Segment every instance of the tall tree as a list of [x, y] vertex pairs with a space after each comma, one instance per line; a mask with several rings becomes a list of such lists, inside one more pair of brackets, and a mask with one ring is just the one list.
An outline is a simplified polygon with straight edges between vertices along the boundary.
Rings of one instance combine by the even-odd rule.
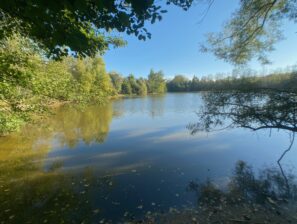
[[118, 94], [119, 93], [121, 92], [122, 84], [124, 80], [124, 79], [121, 75], [116, 72], [110, 72], [109, 75], [111, 79], [112, 83], [114, 87]]
[[166, 83], [164, 77], [164, 75], [162, 71], [155, 72], [152, 70], [151, 70], [148, 77], [148, 87], [149, 93], [156, 93], [158, 94], [166, 92]]
[[142, 96], [147, 95], [147, 84], [145, 79], [141, 78], [137, 80], [137, 83], [139, 87], [137, 94], [137, 95], [141, 95]]
[[132, 90], [129, 80], [126, 78], [125, 78], [122, 84], [121, 91], [122, 95], [123, 94], [131, 95], [132, 94]]
[[92, 59], [92, 69], [95, 76], [95, 83], [94, 81], [95, 86], [96, 87], [92, 89], [95, 91], [95, 94], [103, 96], [107, 96], [111, 95], [114, 89], [109, 75], [107, 73], [105, 69], [105, 64], [102, 58], [101, 57], [97, 57]]
[[130, 84], [131, 88], [133, 94], [138, 94], [139, 88], [140, 88], [137, 82], [136, 81], [136, 80], [133, 74], [130, 74], [127, 78]]
[[198, 77], [194, 76], [193, 76], [190, 86], [191, 91], [200, 91], [201, 89], [200, 81]]

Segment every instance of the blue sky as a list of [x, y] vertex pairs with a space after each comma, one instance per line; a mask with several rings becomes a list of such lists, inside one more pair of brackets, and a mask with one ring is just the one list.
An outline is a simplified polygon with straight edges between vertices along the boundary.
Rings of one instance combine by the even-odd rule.
[[[152, 34], [152, 40], [140, 41], [136, 37], [125, 35], [121, 35], [128, 43], [127, 47], [109, 50], [104, 56], [106, 66], [108, 71], [116, 71], [126, 76], [132, 73], [137, 77], [146, 77], [151, 69], [158, 70], [162, 70], [168, 78], [178, 74], [182, 74], [191, 77], [195, 75], [199, 77], [211, 74], [232, 72], [233, 66], [227, 63], [217, 59], [213, 55], [203, 53], [199, 51], [199, 44], [205, 42], [205, 33], [220, 31], [224, 22], [228, 20], [237, 6], [238, 0], [231, 0], [221, 1], [219, 0], [214, 2], [210, 10], [202, 23], [199, 23], [207, 6], [199, 4], [194, 6], [188, 11], [184, 11], [177, 7], [173, 6], [169, 7], [168, 12], [164, 15], [162, 20], [152, 25], [148, 24], [147, 27]], [[275, 47], [275, 51], [270, 54], [270, 59], [273, 63], [264, 67], [264, 68], [256, 62], [250, 62], [250, 68], [258, 70], [267, 70], [274, 69], [296, 64], [297, 62], [296, 56], [297, 48], [296, 40], [297, 36], [297, 26], [289, 22], [285, 22], [283, 26], [285, 39], [278, 43]]]

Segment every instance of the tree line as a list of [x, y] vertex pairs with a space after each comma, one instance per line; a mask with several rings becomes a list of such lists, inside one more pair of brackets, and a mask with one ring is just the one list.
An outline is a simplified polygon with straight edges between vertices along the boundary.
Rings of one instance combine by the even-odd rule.
[[224, 78], [220, 78], [220, 75], [218, 78], [206, 77], [199, 78], [195, 76], [191, 79], [190, 79], [185, 76], [181, 75], [177, 75], [172, 79], [167, 81], [166, 85], [168, 92], [186, 92], [209, 91], [216, 91], [245, 90], [250, 91], [262, 89], [267, 89], [284, 90], [296, 92], [297, 88], [297, 70], [282, 72], [275, 72], [264, 76], [260, 76], [252, 74], [252, 73], [240, 75], [230, 75]]

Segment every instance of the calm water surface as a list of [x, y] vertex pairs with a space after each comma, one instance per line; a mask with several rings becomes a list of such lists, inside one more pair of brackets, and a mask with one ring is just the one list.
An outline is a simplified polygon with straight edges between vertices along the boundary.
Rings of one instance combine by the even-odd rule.
[[[105, 106], [90, 106], [83, 109], [72, 108], [67, 106], [57, 109], [53, 115], [39, 123], [27, 126], [19, 133], [0, 139], [0, 198], [0, 223], [114, 223], [132, 219], [141, 219], [144, 215], [156, 212], [165, 213], [173, 209], [196, 207], [196, 199], [194, 192], [186, 190], [189, 182], [195, 180], [203, 182], [209, 179], [224, 189], [233, 174], [235, 164], [240, 160], [244, 161], [256, 170], [271, 167], [279, 168], [276, 162], [282, 153], [290, 144], [289, 134], [284, 131], [261, 130], [256, 132], [245, 129], [228, 129], [210, 132], [201, 131], [192, 136], [187, 128], [188, 123], [197, 122], [199, 118], [195, 112], [199, 111], [202, 101], [200, 93], [188, 93], [184, 94], [168, 94], [164, 96], [152, 96], [139, 98], [118, 99]], [[297, 150], [294, 145], [282, 162], [285, 171], [295, 174], [297, 158]]]

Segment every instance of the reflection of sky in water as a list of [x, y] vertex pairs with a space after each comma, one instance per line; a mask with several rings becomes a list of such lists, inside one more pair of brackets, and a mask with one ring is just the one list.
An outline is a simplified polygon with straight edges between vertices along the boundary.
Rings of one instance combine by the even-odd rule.
[[[110, 216], [121, 215], [124, 210], [135, 210], [137, 206], [144, 205], [143, 210], [165, 209], [171, 206], [194, 203], [194, 199], [185, 190], [187, 183], [194, 179], [205, 180], [209, 178], [220, 183], [225, 183], [237, 160], [243, 160], [257, 168], [268, 166], [277, 166], [276, 161], [289, 144], [289, 134], [282, 131], [270, 133], [264, 130], [256, 132], [240, 129], [227, 130], [208, 133], [201, 132], [191, 136], [186, 128], [186, 125], [197, 120], [196, 112], [201, 104], [200, 94], [170, 94], [162, 97], [152, 97], [117, 100], [113, 103], [113, 111], [114, 117], [110, 125], [108, 134], [104, 142], [99, 144], [94, 142], [87, 144], [80, 140], [76, 146], [70, 149], [66, 146], [59, 146], [59, 137], [53, 140], [53, 147], [46, 160], [45, 167], [46, 171], [54, 161], [62, 161], [62, 170], [67, 171], [78, 172], [89, 166], [99, 175], [114, 175], [117, 186], [110, 197], [113, 202], [110, 208], [106, 205], [106, 210], [112, 209], [113, 213], [107, 212]], [[295, 145], [289, 154], [284, 158], [283, 163], [287, 167], [292, 168], [296, 164], [297, 152]]]

